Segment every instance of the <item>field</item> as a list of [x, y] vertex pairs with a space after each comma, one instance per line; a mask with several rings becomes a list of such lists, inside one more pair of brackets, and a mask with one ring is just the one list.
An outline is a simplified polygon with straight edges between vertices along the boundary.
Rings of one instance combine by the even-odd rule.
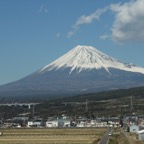
[[107, 144], [144, 144], [144, 141], [140, 141], [137, 139], [136, 138], [136, 134], [134, 133], [129, 133], [124, 131], [124, 129], [118, 129], [115, 131], [115, 130], [112, 132], [117, 132], [116, 133], [112, 135], [109, 139], [109, 143]]
[[4, 135], [0, 136], [0, 144], [97, 144], [104, 134], [106, 130], [106, 129], [101, 128], [97, 128], [77, 129], [50, 129], [40, 128], [38, 129], [1, 129], [1, 131], [3, 134]]

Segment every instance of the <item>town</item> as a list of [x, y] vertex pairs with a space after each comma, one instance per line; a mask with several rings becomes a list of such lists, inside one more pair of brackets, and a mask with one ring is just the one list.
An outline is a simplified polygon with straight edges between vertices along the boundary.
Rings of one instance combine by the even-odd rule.
[[[27, 102], [21, 98], [17, 99], [17, 102], [11, 99], [3, 99], [3, 103], [0, 104], [0, 115], [1, 139], [5, 137], [9, 138], [10, 135], [13, 138], [21, 137], [25, 139], [29, 136], [28, 140], [33, 137], [41, 137], [46, 136], [46, 141], [49, 140], [49, 137], [53, 137], [54, 144], [56, 141], [56, 137], [68, 137], [71, 133], [71, 138], [66, 140], [71, 142], [72, 136], [79, 136], [79, 140], [84, 140], [83, 135], [88, 140], [100, 142], [107, 134], [107, 141], [118, 141], [125, 138], [125, 141], [130, 140], [142, 142], [144, 139], [144, 127], [143, 94], [143, 88], [134, 89], [122, 90], [118, 90], [109, 92], [105, 92], [94, 94], [89, 94], [77, 96], [60, 98], [56, 99], [51, 99], [40, 100], [35, 97], [31, 98], [31, 101]], [[93, 137], [98, 137], [94, 139]], [[80, 143], [85, 143], [81, 141]], [[37, 134], [34, 133], [37, 132]]]
[[14, 118], [3, 120], [5, 119], [1, 119], [0, 126], [1, 129], [10, 128], [20, 128], [18, 129], [25, 128], [68, 128], [110, 128], [108, 127], [115, 128], [122, 128], [127, 132], [131, 132], [136, 134], [138, 140], [144, 140], [144, 115], [137, 115], [134, 113], [133, 113], [130, 115], [126, 115], [123, 117], [118, 117], [120, 116], [114, 117], [103, 117], [89, 118], [82, 116], [74, 117], [70, 117], [64, 114], [63, 114], [59, 116], [48, 117], [46, 121], [45, 119], [38, 117], [40, 116], [29, 117], [25, 115], [29, 115], [31, 113], [22, 113], [24, 114], [19, 114], [19, 116], [13, 117]]

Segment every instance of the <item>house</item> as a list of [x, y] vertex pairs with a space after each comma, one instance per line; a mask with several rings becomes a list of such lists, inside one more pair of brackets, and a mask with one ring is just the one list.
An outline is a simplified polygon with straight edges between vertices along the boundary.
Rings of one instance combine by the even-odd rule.
[[33, 120], [28, 121], [27, 126], [28, 127], [41, 127], [45, 124], [44, 123], [42, 118], [38, 118]]
[[30, 118], [28, 117], [22, 116], [24, 117], [20, 116], [18, 117], [16, 117], [12, 118], [12, 121], [26, 121]]
[[56, 119], [54, 120], [47, 120], [46, 123], [46, 127], [56, 127], [54, 128], [59, 127], [70, 127], [71, 123], [71, 120], [69, 119]]
[[78, 123], [77, 123], [76, 127], [87, 127], [87, 122], [83, 121], [82, 121]]
[[53, 127], [58, 127], [58, 125], [57, 121], [52, 120], [48, 120], [47, 122], [46, 120], [46, 127], [52, 128]]
[[137, 131], [137, 136], [138, 140], [144, 140], [144, 130], [139, 130], [141, 131]]
[[129, 128], [129, 132], [134, 132], [135, 133], [140, 130], [140, 129], [138, 125], [131, 125]]
[[80, 117], [77, 119], [77, 123], [76, 127], [87, 127], [88, 119], [85, 117], [78, 116]]
[[69, 119], [64, 119], [64, 126], [62, 127], [70, 127], [71, 125], [71, 120]]
[[132, 125], [133, 124], [137, 124], [138, 122], [138, 116], [134, 115], [127, 115], [126, 117], [125, 115], [124, 121], [128, 124]]
[[27, 122], [27, 127], [32, 127], [33, 125], [33, 121], [32, 120]]
[[89, 127], [96, 127], [96, 120], [91, 120], [87, 122], [86, 126]]

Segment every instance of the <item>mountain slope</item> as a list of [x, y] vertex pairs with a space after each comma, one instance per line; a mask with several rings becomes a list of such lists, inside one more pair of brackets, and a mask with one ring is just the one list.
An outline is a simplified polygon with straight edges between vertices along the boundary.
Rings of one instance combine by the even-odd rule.
[[108, 71], [108, 68], [113, 68], [127, 71], [143, 73], [144, 75], [144, 68], [139, 67], [132, 64], [125, 64], [99, 51], [93, 47], [91, 46], [81, 46], [79, 45], [55, 61], [50, 64], [46, 66], [42, 69], [39, 71], [42, 72], [49, 71], [55, 69], [64, 68], [68, 67], [71, 68], [70, 74], [73, 70], [78, 69], [78, 73], [79, 72], [86, 69], [99, 69], [103, 68]]
[[101, 52], [90, 46], [81, 46], [79, 45], [58, 59], [43, 68], [28, 76], [17, 81], [1, 86], [0, 87], [0, 94], [5, 95], [23, 95], [42, 94], [46, 94], [47, 96], [51, 96], [56, 95], [54, 96], [74, 95], [78, 94], [95, 92], [100, 91], [123, 88], [128, 88], [138, 86], [144, 86], [144, 68], [140, 67], [130, 64], [126, 64], [119, 61]]

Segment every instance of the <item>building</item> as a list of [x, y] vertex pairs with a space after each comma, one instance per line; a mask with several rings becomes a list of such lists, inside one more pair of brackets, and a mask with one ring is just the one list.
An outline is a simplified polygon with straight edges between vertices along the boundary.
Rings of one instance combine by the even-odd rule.
[[27, 126], [28, 127], [40, 127], [44, 126], [44, 124], [43, 119], [39, 118], [37, 119], [36, 119], [28, 121]]
[[77, 123], [76, 127], [87, 127], [87, 122], [82, 121], [78, 123]]
[[137, 131], [137, 139], [140, 140], [144, 140], [144, 130], [139, 130], [141, 131]]
[[129, 128], [129, 132], [131, 132], [135, 133], [139, 131], [140, 129], [138, 125], [131, 125]]
[[54, 128], [59, 127], [70, 127], [71, 123], [71, 120], [69, 119], [56, 119], [54, 120], [47, 120], [46, 123], [46, 127], [56, 127]]

